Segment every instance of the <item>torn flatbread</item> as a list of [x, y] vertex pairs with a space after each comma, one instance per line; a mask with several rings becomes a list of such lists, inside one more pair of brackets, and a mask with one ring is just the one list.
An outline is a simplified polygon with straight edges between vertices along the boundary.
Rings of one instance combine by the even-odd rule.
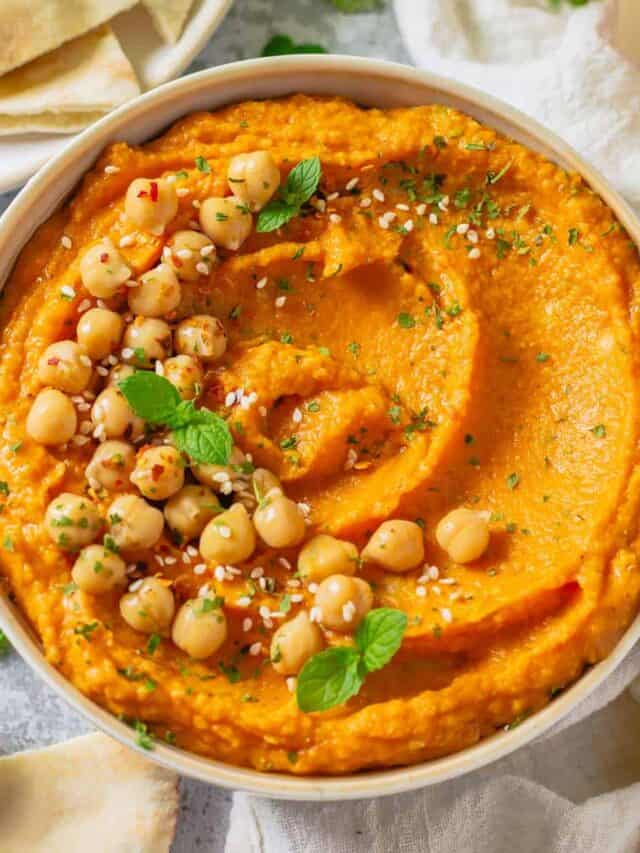
[[137, 0], [64, 0], [0, 0], [0, 75], [22, 65], [93, 29], [123, 11], [132, 7]]
[[172, 44], [177, 42], [182, 33], [188, 15], [194, 0], [142, 0], [150, 14], [157, 30], [164, 40]]
[[140, 89], [133, 69], [109, 25], [103, 25], [41, 57], [0, 77], [0, 135], [30, 132], [77, 132], [119, 105], [139, 94]]
[[2, 829], [1, 850], [5, 853], [67, 853], [84, 850], [101, 853], [168, 853], [175, 831], [179, 803], [177, 775], [145, 759], [103, 734], [95, 733], [44, 749], [21, 753], [0, 759], [0, 825]]

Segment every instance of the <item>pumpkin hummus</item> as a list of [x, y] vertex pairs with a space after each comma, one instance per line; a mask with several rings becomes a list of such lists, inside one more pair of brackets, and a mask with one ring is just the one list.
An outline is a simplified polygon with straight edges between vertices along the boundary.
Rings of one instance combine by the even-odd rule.
[[[86, 695], [152, 737], [231, 763], [299, 774], [338, 774], [363, 768], [410, 764], [454, 752], [536, 711], [612, 649], [637, 612], [640, 593], [638, 558], [638, 358], [640, 267], [638, 253], [609, 210], [581, 179], [453, 109], [438, 105], [386, 111], [363, 109], [340, 99], [297, 96], [277, 101], [251, 102], [188, 117], [146, 146], [110, 145], [70, 202], [40, 227], [22, 253], [5, 289], [0, 357], [1, 445], [0, 569], [9, 589], [40, 637], [48, 660]], [[38, 443], [26, 430], [27, 415], [43, 383], [38, 365], [51, 343], [79, 337], [81, 317], [97, 305], [134, 322], [126, 289], [167, 257], [166, 243], [180, 228], [200, 231], [205, 200], [218, 198], [213, 227], [227, 219], [220, 201], [231, 193], [226, 174], [231, 157], [254, 151], [270, 151], [284, 184], [296, 164], [318, 157], [323, 174], [309, 199], [279, 194], [281, 226], [260, 231], [252, 214], [250, 233], [202, 250], [196, 278], [181, 281], [179, 303], [162, 314], [172, 333], [185, 317], [211, 315], [221, 322], [227, 341], [225, 352], [203, 364], [197, 404], [223, 417], [241, 454], [212, 480], [222, 510], [233, 501], [255, 511], [251, 482], [254, 465], [272, 473], [305, 518], [304, 540], [323, 533], [356, 546], [354, 569], [370, 588], [374, 606], [407, 614], [402, 644], [392, 660], [368, 674], [358, 693], [324, 711], [305, 713], [297, 706], [295, 676], [279, 673], [269, 644], [276, 629], [299, 613], [309, 613], [322, 647], [353, 646], [352, 633], [324, 624], [312, 584], [296, 569], [301, 544], [269, 547], [260, 533], [250, 556], [233, 563], [201, 555], [197, 538], [183, 541], [168, 524], [153, 546], [125, 556], [127, 584], [139, 589], [142, 578], [158, 577], [176, 601], [205, 598], [224, 614], [227, 634], [213, 654], [186, 654], [167, 631], [136, 631], [119, 606], [125, 587], [92, 594], [70, 574], [78, 554], [46, 531], [45, 511], [62, 494], [81, 495], [109, 529], [109, 508], [119, 493], [138, 494], [143, 473], [105, 490], [87, 476], [87, 466], [104, 436], [91, 409], [120, 360], [163, 373], [163, 358], [120, 347], [93, 363], [86, 390], [68, 395], [76, 409], [78, 428], [64, 445]], [[420, 565], [399, 572], [361, 554], [378, 525], [390, 519], [413, 521], [421, 528]], [[133, 280], [104, 300], [85, 288], [80, 262], [87, 249], [108, 236]], [[161, 228], [133, 225], [124, 200], [131, 182], [141, 177], [174, 188], [178, 205]], [[477, 558], [457, 563], [435, 535], [440, 520], [462, 506], [488, 530], [488, 544]], [[139, 456], [156, 439], [131, 428], [126, 436]], [[350, 600], [341, 611], [347, 622], [358, 609]], [[187, 465], [184, 483], [197, 482]]]

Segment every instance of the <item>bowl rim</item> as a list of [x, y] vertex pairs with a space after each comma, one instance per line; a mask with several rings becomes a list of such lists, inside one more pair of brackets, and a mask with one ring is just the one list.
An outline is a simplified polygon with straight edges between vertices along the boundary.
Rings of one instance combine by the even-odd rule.
[[[167, 83], [127, 103], [81, 133], [74, 141], [31, 178], [0, 218], [0, 285], [4, 284], [16, 258], [35, 229], [60, 205], [63, 197], [53, 189], [66, 173], [74, 173], [72, 193], [87, 168], [87, 156], [92, 163], [104, 146], [135, 120], [169, 111], [177, 98], [196, 93], [216, 93], [232, 82], [248, 85], [258, 77], [291, 81], [280, 86], [282, 93], [306, 90], [296, 85], [296, 73], [313, 73], [321, 81], [324, 76], [340, 74], [439, 93], [430, 101], [462, 102], [483, 115], [482, 121], [494, 126], [506, 125], [528, 144], [580, 174], [614, 212], [633, 239], [640, 246], [640, 223], [624, 200], [599, 173], [560, 138], [533, 119], [497, 99], [464, 84], [390, 61], [329, 55], [305, 55], [241, 61], [208, 69]], [[33, 631], [15, 605], [4, 594], [0, 596], [0, 623], [16, 650], [42, 679], [89, 721], [120, 742], [173, 771], [195, 779], [268, 798], [318, 802], [391, 795], [446, 781], [493, 763], [544, 734], [585, 700], [615, 669], [640, 637], [640, 613], [606, 659], [594, 666], [552, 702], [511, 731], [497, 733], [457, 753], [412, 766], [368, 771], [336, 777], [304, 776], [265, 772], [215, 761], [156, 741], [153, 751], [142, 750], [136, 743], [132, 729], [82, 694], [46, 660]], [[33, 209], [38, 210], [26, 239], [16, 242], [12, 235], [24, 228]], [[48, 191], [56, 196], [55, 202], [38, 206]], [[326, 94], [336, 94], [328, 84]]]

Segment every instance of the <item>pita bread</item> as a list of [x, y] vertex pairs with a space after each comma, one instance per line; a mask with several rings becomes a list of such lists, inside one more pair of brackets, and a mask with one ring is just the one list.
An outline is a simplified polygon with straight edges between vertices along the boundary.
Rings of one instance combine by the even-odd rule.
[[26, 752], [0, 759], [0, 822], [2, 826], [2, 853], [68, 853], [85, 850], [100, 853], [168, 853], [175, 831], [179, 801], [177, 775], [143, 758], [104, 735], [95, 733], [44, 749]]
[[186, 19], [194, 0], [143, 0], [144, 5], [150, 13], [156, 28], [164, 40], [172, 44], [177, 42], [183, 30]]
[[50, 51], [105, 22], [117, 14], [135, 5], [136, 0], [58, 0], [0, 0], [0, 75]]
[[33, 131], [72, 132], [81, 129], [140, 92], [134, 71], [110, 27], [104, 25], [1, 77], [0, 78], [0, 135]]

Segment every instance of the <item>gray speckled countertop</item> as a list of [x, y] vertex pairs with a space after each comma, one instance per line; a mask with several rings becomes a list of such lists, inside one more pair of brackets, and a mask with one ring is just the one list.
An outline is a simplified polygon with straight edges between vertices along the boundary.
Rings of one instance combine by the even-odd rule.
[[[401, 41], [389, 3], [379, 12], [360, 15], [344, 15], [334, 12], [326, 0], [237, 0], [223, 24], [189, 69], [196, 70], [259, 55], [266, 40], [274, 33], [285, 33], [297, 40], [320, 42], [331, 52], [369, 56], [404, 62], [409, 59]], [[0, 754], [8, 754], [28, 748], [53, 744], [90, 730], [90, 726], [32, 674], [16, 653], [0, 660]], [[189, 853], [200, 850], [215, 853], [223, 851], [231, 794], [203, 783], [181, 780], [181, 817], [172, 853]], [[13, 196], [0, 196], [1, 213]]]

